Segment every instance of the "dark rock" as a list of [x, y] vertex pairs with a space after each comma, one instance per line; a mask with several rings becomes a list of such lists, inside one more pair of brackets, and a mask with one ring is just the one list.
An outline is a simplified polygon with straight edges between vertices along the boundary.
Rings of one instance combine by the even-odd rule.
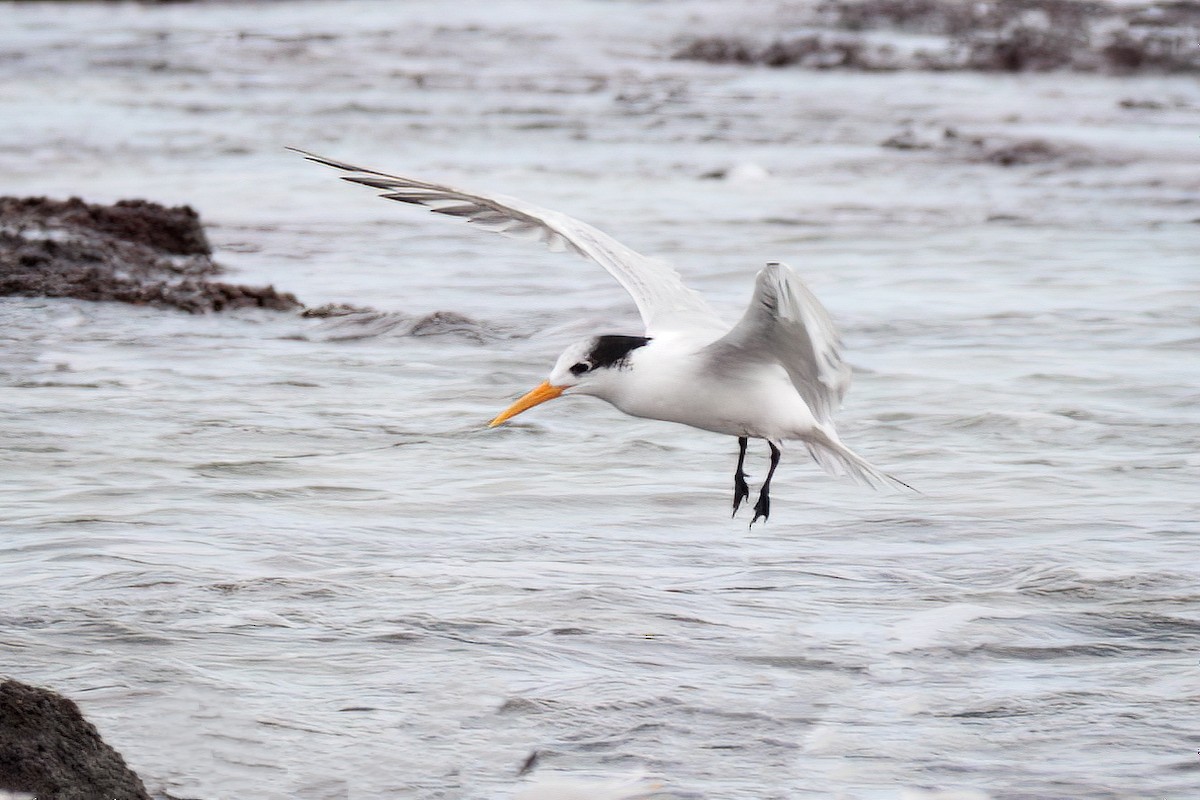
[[184, 206], [171, 209], [143, 200], [122, 200], [110, 206], [84, 203], [76, 197], [60, 204], [44, 199], [27, 198], [19, 202], [26, 214], [33, 212], [43, 216], [52, 215], [60, 226], [85, 228], [120, 239], [139, 242], [169, 254], [210, 256], [212, 252], [198, 215], [190, 206]]
[[973, 34], [963, 38], [962, 45], [966, 51], [963, 61], [965, 68], [976, 71], [1023, 72], [1043, 72], [1066, 68], [1072, 66], [1077, 49], [1089, 46], [1084, 29], [1074, 28], [1063, 29], [1041, 25], [1016, 25], [994, 34]]
[[760, 46], [739, 38], [709, 37], [694, 40], [681, 47], [671, 58], [678, 60], [692, 60], [713, 63], [752, 64], [778, 68], [794, 66], [812, 69], [851, 69], [869, 71], [893, 70], [898, 68], [893, 49], [887, 45], [871, 44], [857, 37], [843, 34], [825, 35], [813, 34], [773, 40]]
[[845, 0], [826, 0], [817, 7], [818, 18], [823, 25], [844, 30], [859, 31], [886, 29], [927, 34], [948, 34], [966, 23], [961, 20], [969, 20], [974, 12], [970, 3], [959, 3], [957, 10], [942, 0], [860, 0], [856, 3]]
[[[801, 22], [803, 33], [771, 39], [724, 34], [694, 39], [677, 48], [673, 58], [714, 63], [871, 71], [904, 69], [1021, 72], [1069, 71], [1127, 73], [1200, 73], [1200, 0], [1164, 0], [1134, 5], [1082, 0], [849, 0], [823, 0]], [[904, 53], [898, 48], [863, 35], [873, 31], [940, 37], [940, 42]]]
[[1132, 28], [1113, 32], [1101, 50], [1107, 68], [1114, 73], [1127, 74], [1148, 72], [1169, 73], [1190, 73], [1200, 71], [1200, 44], [1197, 37], [1198, 28], [1172, 30]]
[[687, 43], [673, 54], [672, 58], [676, 60], [688, 60], [719, 64], [752, 64], [761, 63], [758, 48], [741, 39], [713, 36], [699, 38]]
[[141, 779], [128, 768], [120, 755], [102, 740], [94, 726], [85, 720], [74, 702], [56, 693], [11, 680], [0, 683], [0, 789], [31, 794], [40, 800], [150, 800]]
[[832, 37], [814, 35], [795, 38], [789, 41], [777, 41], [767, 46], [762, 53], [763, 60], [768, 66], [781, 67], [795, 64], [818, 69], [849, 69], [872, 70], [886, 68], [884, 60], [878, 57], [883, 48], [872, 48], [858, 38]]
[[1031, 17], [1039, 17], [1046, 26], [1060, 30], [1079, 29], [1096, 20], [1107, 20], [1124, 13], [1111, 5], [1093, 0], [986, 0], [982, 2], [964, 2], [960, 0], [826, 0], [818, 6], [819, 19], [828, 26], [848, 30], [883, 30], [947, 36], [962, 36], [985, 31], [998, 31]]
[[112, 205], [89, 204], [77, 198], [61, 201], [39, 198], [0, 197], [0, 295], [67, 297], [97, 301], [104, 300], [173, 307], [192, 312], [216, 311], [247, 306], [289, 311], [302, 306], [295, 297], [269, 287], [248, 287], [209, 280], [223, 270], [211, 258], [211, 249], [197, 213], [189, 207], [169, 208], [142, 200], [124, 200]]
[[926, 150], [933, 149], [936, 145], [923, 138], [915, 131], [909, 128], [891, 136], [882, 142], [880, 146], [887, 148], [901, 150]]
[[1151, 111], [1178, 110], [1195, 111], [1198, 106], [1185, 97], [1179, 96], [1170, 96], [1158, 98], [1140, 98], [1128, 97], [1119, 101], [1118, 106], [1123, 109]]
[[1030, 139], [1004, 143], [990, 148], [979, 148], [978, 160], [1006, 167], [1052, 162], [1066, 159], [1067, 155], [1062, 148], [1040, 139]]
[[931, 151], [937, 156], [954, 160], [991, 164], [1003, 167], [1018, 167], [1032, 165], [1043, 165], [1059, 169], [1067, 169], [1121, 163], [1116, 157], [1107, 157], [1072, 142], [1054, 142], [1037, 138], [1013, 138], [1002, 136], [985, 136], [962, 134], [957, 129], [934, 126], [909, 126], [880, 143], [881, 147], [905, 151]]

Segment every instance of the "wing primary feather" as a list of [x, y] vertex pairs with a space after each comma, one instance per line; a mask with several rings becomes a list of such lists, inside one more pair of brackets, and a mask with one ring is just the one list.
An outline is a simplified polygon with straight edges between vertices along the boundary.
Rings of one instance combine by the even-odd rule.
[[570, 216], [505, 197], [483, 195], [421, 180], [392, 175], [290, 147], [307, 160], [350, 174], [341, 176], [344, 180], [379, 190], [383, 198], [425, 207], [436, 213], [465, 220], [484, 230], [542, 242], [553, 251], [572, 251], [601, 265], [628, 291], [637, 306], [648, 331], [683, 330], [711, 331], [714, 338], [728, 329], [701, 297], [685, 285], [676, 270], [665, 262], [643, 256], [595, 228]]

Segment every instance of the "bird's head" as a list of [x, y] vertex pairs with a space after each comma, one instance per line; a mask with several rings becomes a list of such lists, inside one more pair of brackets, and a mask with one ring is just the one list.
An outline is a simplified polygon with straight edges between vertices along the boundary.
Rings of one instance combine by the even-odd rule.
[[631, 353], [651, 341], [647, 336], [601, 335], [570, 345], [558, 358], [547, 380], [520, 398], [489, 423], [489, 427], [495, 427], [528, 409], [569, 392], [605, 398], [609, 388], [619, 379], [620, 374], [629, 369]]

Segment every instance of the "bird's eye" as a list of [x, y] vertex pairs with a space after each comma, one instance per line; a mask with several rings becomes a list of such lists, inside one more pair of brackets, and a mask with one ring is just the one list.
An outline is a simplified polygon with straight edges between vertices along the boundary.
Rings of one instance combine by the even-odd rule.
[[570, 372], [577, 376], [589, 371], [593, 366], [587, 362], [579, 362], [570, 367]]

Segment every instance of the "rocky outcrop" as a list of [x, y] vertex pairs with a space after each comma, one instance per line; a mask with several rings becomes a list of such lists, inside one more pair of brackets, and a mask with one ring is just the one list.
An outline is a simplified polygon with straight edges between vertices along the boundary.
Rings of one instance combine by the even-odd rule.
[[121, 756], [102, 740], [95, 727], [85, 720], [74, 702], [54, 692], [6, 679], [0, 685], [0, 790], [31, 795], [41, 800], [150, 800], [142, 781], [125, 763]]
[[[1165, 0], [1133, 4], [1110, 3], [1082, 0], [822, 0], [806, 18], [793, 19], [795, 34], [770, 38], [721, 34], [690, 39], [675, 51], [673, 58], [718, 63], [869, 71], [922, 70], [940, 71], [1025, 72], [1068, 71], [1118, 74], [1149, 73], [1200, 73], [1200, 0]], [[905, 46], [906, 33], [916, 45]]]
[[62, 201], [40, 198], [0, 197], [0, 295], [62, 297], [175, 307], [192, 313], [250, 307], [290, 310], [302, 307], [294, 296], [269, 287], [249, 287], [212, 280], [223, 271], [212, 259], [212, 252], [198, 214], [188, 206], [169, 208], [143, 200], [124, 200], [112, 205], [89, 204], [77, 198]]

